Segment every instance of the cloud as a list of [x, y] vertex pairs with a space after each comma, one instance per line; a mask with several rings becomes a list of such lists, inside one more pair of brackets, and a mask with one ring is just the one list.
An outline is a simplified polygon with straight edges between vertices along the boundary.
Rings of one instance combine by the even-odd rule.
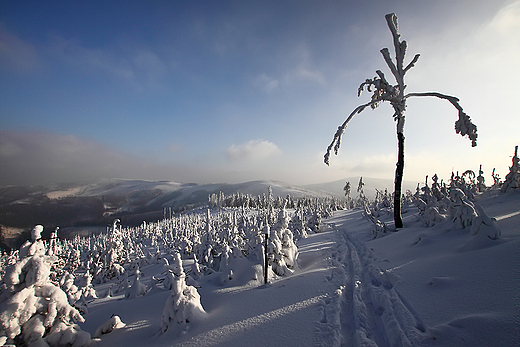
[[501, 34], [517, 33], [520, 28], [520, 1], [515, 1], [515, 2], [508, 4], [500, 10], [488, 26]]
[[284, 75], [284, 77], [287, 82], [298, 81], [305, 81], [325, 85], [326, 81], [322, 73], [315, 69], [310, 68], [304, 62], [298, 66]]
[[233, 161], [256, 161], [261, 160], [281, 154], [281, 150], [273, 143], [269, 141], [263, 140], [252, 140], [244, 144], [238, 145], [234, 145], [234, 144], [227, 149], [227, 156], [228, 160]]
[[326, 83], [325, 77], [323, 75], [319, 70], [314, 67], [314, 63], [309, 48], [305, 45], [302, 44], [297, 47], [293, 53], [295, 61], [299, 61], [299, 63], [296, 63], [294, 68], [291, 69], [285, 73], [284, 78], [287, 83], [295, 82], [310, 82], [325, 85]]
[[109, 177], [122, 173], [120, 167], [128, 167], [129, 161], [124, 156], [97, 143], [83, 140], [71, 135], [58, 135], [39, 131], [23, 132], [14, 132], [0, 131], [0, 162], [3, 169], [0, 175], [0, 184], [34, 184], [87, 179], [95, 177]]
[[86, 69], [97, 71], [121, 78], [126, 79], [131, 79], [135, 77], [135, 73], [124, 59], [119, 57], [115, 54], [105, 50], [97, 48], [88, 48], [81, 45], [77, 40], [71, 39], [66, 39], [57, 35], [51, 35], [51, 40], [49, 53], [56, 58], [64, 61], [70, 65]]
[[3, 69], [8, 69], [12, 71], [26, 72], [34, 70], [41, 64], [36, 50], [34, 46], [24, 41], [14, 34], [7, 31], [7, 30], [0, 22], [0, 67]]
[[85, 47], [81, 43], [74, 39], [66, 39], [57, 35], [52, 35], [48, 52], [51, 57], [65, 62], [69, 65], [91, 72], [95, 72], [103, 74], [131, 83], [136, 87], [140, 89], [144, 87], [156, 86], [165, 75], [170, 71], [174, 64], [168, 64], [155, 52], [145, 48], [134, 48], [124, 49], [118, 48], [106, 49]]
[[280, 67], [280, 71], [274, 75], [263, 72], [253, 80], [253, 84], [257, 87], [268, 93], [278, 90], [282, 86], [287, 86], [291, 87], [302, 83], [311, 84], [326, 85], [327, 83], [325, 76], [319, 69], [315, 67], [315, 64], [311, 58], [311, 54], [306, 45], [297, 45], [297, 47], [292, 50], [280, 60], [285, 61], [286, 66]]
[[388, 154], [386, 155], [379, 155], [367, 156], [362, 159], [351, 168], [351, 172], [355, 174], [364, 175], [370, 175], [373, 177], [386, 177], [395, 170], [395, 164], [397, 159], [394, 154]]
[[264, 91], [268, 93], [269, 93], [277, 89], [279, 85], [279, 80], [275, 78], [269, 76], [265, 73], [261, 73], [254, 81], [254, 85], [255, 85]]
[[118, 150], [98, 142], [82, 139], [72, 135], [63, 135], [40, 131], [30, 131], [20, 132], [0, 130], [0, 185], [30, 185], [85, 180], [101, 178], [129, 178], [159, 180], [186, 181], [198, 180], [205, 178], [197, 174], [202, 170], [183, 165], [163, 165], [148, 159], [138, 157]]

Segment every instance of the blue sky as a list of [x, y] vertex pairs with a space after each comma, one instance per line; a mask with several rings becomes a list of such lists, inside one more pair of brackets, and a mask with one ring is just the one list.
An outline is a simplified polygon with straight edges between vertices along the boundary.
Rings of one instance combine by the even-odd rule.
[[239, 182], [258, 179], [275, 179], [297, 184], [325, 182], [355, 176], [393, 178], [396, 159], [396, 138], [391, 106], [385, 104], [356, 116], [345, 132], [339, 156], [332, 156], [330, 168], [323, 164], [324, 153], [336, 129], [356, 106], [370, 99], [368, 93], [357, 97], [357, 87], [379, 69], [391, 76], [379, 51], [383, 46], [393, 51], [391, 36], [383, 16], [390, 12], [398, 14], [401, 37], [408, 42], [408, 61], [418, 52], [421, 59], [407, 75], [407, 92], [436, 91], [456, 96], [479, 129], [478, 147], [453, 132], [458, 113], [448, 102], [437, 99], [409, 99], [406, 126], [405, 180], [422, 181], [426, 174], [448, 178], [452, 170], [476, 169], [482, 164], [488, 183], [493, 167], [504, 178], [516, 144], [520, 144], [518, 106], [520, 7], [520, 1], [459, 0], [419, 1], [19, 1], [3, 0], [0, 7], [0, 184], [34, 184], [111, 177], [198, 182]]

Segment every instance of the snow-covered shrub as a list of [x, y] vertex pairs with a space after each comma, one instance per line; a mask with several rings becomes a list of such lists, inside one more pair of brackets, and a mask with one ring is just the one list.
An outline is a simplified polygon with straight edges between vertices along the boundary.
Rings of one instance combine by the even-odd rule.
[[493, 179], [493, 185], [488, 189], [492, 190], [497, 189], [501, 189], [502, 183], [500, 180], [499, 173], [495, 174], [495, 169], [494, 167], [491, 175]]
[[426, 226], [432, 226], [441, 222], [445, 220], [446, 219], [446, 215], [440, 212], [438, 207], [436, 206], [428, 206], [425, 210], [422, 216], [423, 218], [423, 224]]
[[[83, 318], [77, 309], [71, 306], [68, 301], [67, 294], [57, 286], [51, 283], [49, 279], [52, 264], [56, 261], [56, 257], [45, 255], [45, 248], [41, 239], [42, 225], [37, 225], [31, 233], [32, 242], [27, 242], [22, 246], [20, 254], [24, 254], [19, 261], [7, 269], [4, 280], [7, 287], [0, 299], [0, 323], [6, 337], [10, 339], [21, 338], [26, 345], [44, 345], [59, 346], [64, 345], [85, 346], [90, 343], [90, 334], [82, 330], [71, 321], [84, 322]], [[66, 344], [62, 341], [66, 339]]]
[[376, 218], [376, 217], [372, 212], [368, 204], [364, 204], [363, 208], [364, 208], [363, 216], [373, 223], [372, 236], [374, 239], [379, 237], [383, 234], [387, 232], [387, 227], [385, 223]]
[[464, 193], [461, 189], [457, 188], [450, 189], [450, 199], [452, 200], [452, 204], [450, 207], [450, 215], [452, 222], [456, 224], [459, 228], [463, 229], [472, 225], [473, 220], [477, 217], [477, 214], [473, 203], [467, 199]]
[[284, 256], [285, 262], [289, 268], [295, 268], [297, 265], [298, 249], [294, 241], [292, 232], [286, 228], [281, 230], [281, 234], [282, 252]]
[[304, 212], [302, 208], [298, 208], [294, 213], [289, 225], [290, 230], [292, 230], [293, 234], [296, 239], [305, 238], [309, 237], [308, 236], [308, 228], [305, 223], [304, 214]]
[[200, 296], [196, 288], [186, 284], [186, 276], [182, 267], [182, 262], [180, 254], [176, 253], [174, 256], [174, 261], [171, 267], [172, 272], [175, 277], [172, 286], [172, 290], [171, 294], [166, 301], [163, 312], [161, 324], [163, 333], [170, 329], [178, 333], [186, 332], [189, 328], [189, 323], [202, 318], [206, 313], [200, 302]]
[[443, 184], [438, 182], [438, 176], [435, 174], [432, 178], [433, 183], [431, 189], [428, 185], [428, 177], [426, 175], [425, 186], [420, 189], [417, 186], [417, 191], [414, 198], [417, 207], [419, 211], [419, 218], [424, 226], [432, 226], [446, 220], [448, 213], [448, 207], [451, 203], [446, 196], [447, 189]]
[[295, 245], [292, 232], [286, 228], [282, 229], [270, 229], [269, 224], [266, 224], [265, 231], [269, 236], [269, 244], [268, 248], [269, 254], [269, 263], [274, 273], [280, 276], [291, 274], [297, 265], [298, 250], [296, 245]]
[[482, 165], [480, 165], [479, 170], [479, 174], [477, 177], [477, 187], [479, 192], [482, 192], [486, 190], [485, 179], [485, 178], [483, 175], [484, 173], [482, 169]]
[[320, 230], [320, 228], [322, 217], [318, 210], [315, 210], [310, 216], [307, 222], [307, 228], [311, 231], [317, 234]]
[[119, 316], [115, 315], [97, 329], [96, 330], [93, 336], [95, 338], [99, 338], [117, 329], [125, 328], [126, 324], [122, 322]]
[[470, 231], [471, 234], [482, 238], [488, 238], [494, 240], [498, 239], [501, 235], [501, 231], [496, 223], [496, 218], [490, 218], [485, 212], [483, 208], [479, 205], [475, 205], [478, 215], [473, 221]]
[[503, 193], [508, 192], [515, 190], [520, 190], [520, 159], [518, 156], [518, 146], [515, 146], [515, 153], [512, 159], [512, 165], [509, 172], [506, 176], [503, 184], [501, 190]]
[[148, 289], [146, 285], [142, 283], [141, 283], [139, 274], [137, 274], [133, 283], [130, 287], [128, 287], [125, 294], [125, 298], [128, 299], [132, 299], [136, 298], [140, 296], [144, 296], [147, 293]]

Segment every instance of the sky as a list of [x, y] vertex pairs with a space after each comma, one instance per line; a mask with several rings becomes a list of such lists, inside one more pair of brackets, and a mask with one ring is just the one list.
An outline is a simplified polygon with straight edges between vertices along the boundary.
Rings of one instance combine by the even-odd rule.
[[0, 6], [0, 185], [29, 185], [103, 178], [123, 178], [203, 183], [233, 183], [254, 180], [278, 180], [294, 184], [313, 184], [357, 176], [393, 179], [397, 154], [396, 130], [391, 106], [386, 103], [357, 115], [346, 129], [338, 156], [332, 156], [328, 167], [322, 158], [337, 128], [356, 107], [370, 100], [369, 92], [357, 97], [358, 86], [379, 69], [394, 83], [379, 50], [387, 46], [393, 53], [392, 38], [384, 17], [393, 11], [398, 16], [401, 38], [408, 42], [407, 62], [420, 52], [418, 63], [406, 75], [407, 92], [435, 91], [459, 97], [461, 106], [478, 127], [478, 147], [453, 131], [458, 112], [445, 100], [433, 98], [408, 98], [405, 131], [405, 180], [422, 181], [427, 174], [448, 178], [452, 171], [478, 170], [481, 163], [488, 184], [494, 167], [502, 179], [508, 172], [515, 145], [520, 144], [518, 107], [520, 39], [520, 1], [500, 0], [253, 1], [48, 1], [3, 0]]

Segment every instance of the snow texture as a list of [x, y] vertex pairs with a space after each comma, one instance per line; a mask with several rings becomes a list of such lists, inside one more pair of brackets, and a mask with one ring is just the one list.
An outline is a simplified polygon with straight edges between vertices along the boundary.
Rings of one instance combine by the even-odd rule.
[[[269, 270], [269, 283], [264, 284], [262, 256], [257, 244], [235, 244], [240, 240], [233, 235], [243, 231], [235, 216], [217, 221], [213, 216], [224, 212], [200, 210], [200, 215], [174, 221], [147, 224], [135, 229], [116, 229], [113, 241], [124, 240], [130, 235], [147, 234], [151, 239], [138, 238], [143, 247], [132, 246], [139, 259], [127, 259], [119, 243], [106, 243], [113, 252], [99, 252], [111, 267], [126, 259], [122, 274], [90, 285], [94, 293], [107, 293], [85, 300], [85, 320], [69, 303], [71, 294], [82, 292], [89, 281], [82, 266], [56, 277], [62, 288], [49, 281], [56, 270], [50, 267], [55, 258], [42, 254], [36, 240], [26, 246], [38, 250], [10, 265], [3, 279], [6, 286], [1, 297], [1, 318], [0, 342], [10, 344], [42, 345], [143, 346], [382, 346], [518, 346], [518, 290], [520, 283], [518, 264], [520, 245], [520, 194], [513, 193], [502, 194], [497, 190], [474, 193], [475, 201], [470, 200], [464, 189], [433, 184], [417, 194], [426, 210], [408, 204], [403, 207], [404, 228], [394, 233], [390, 229], [373, 238], [374, 223], [367, 217], [365, 207], [323, 214], [318, 232], [296, 239], [290, 230], [303, 221], [288, 217], [299, 215], [298, 210], [264, 214], [253, 223], [254, 218], [244, 217], [245, 225], [256, 238], [269, 231], [273, 265], [275, 257], [284, 262], [288, 271], [282, 276], [276, 274], [274, 266]], [[212, 243], [198, 249], [184, 239], [168, 238], [188, 220], [192, 229], [209, 231], [201, 240], [227, 240], [224, 244]], [[382, 223], [390, 226], [392, 217], [381, 204], [377, 209], [372, 204], [368, 210]], [[426, 225], [424, 213], [431, 207], [447, 218]], [[91, 259], [90, 270], [104, 270]], [[235, 209], [229, 216], [247, 213], [243, 210]], [[234, 248], [251, 251], [248, 257]], [[212, 267], [202, 260], [203, 255], [212, 261]], [[303, 219], [316, 213], [310, 209]]]

